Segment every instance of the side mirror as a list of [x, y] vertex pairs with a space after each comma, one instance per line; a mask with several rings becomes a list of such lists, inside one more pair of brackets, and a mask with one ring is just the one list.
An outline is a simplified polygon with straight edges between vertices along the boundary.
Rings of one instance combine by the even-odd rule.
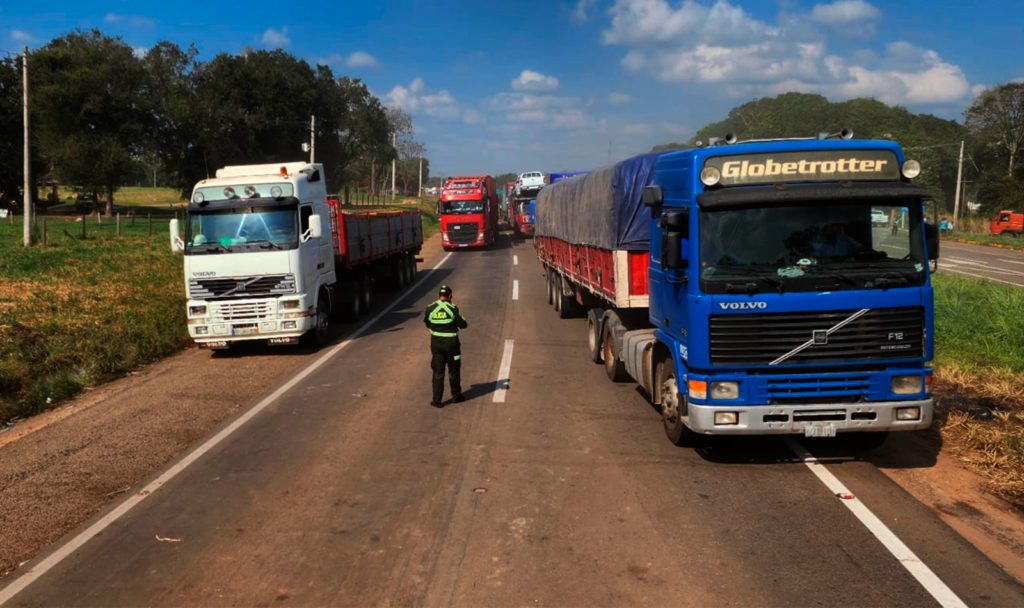
[[663, 193], [661, 187], [656, 185], [644, 187], [642, 193], [642, 202], [645, 206], [652, 207], [657, 206], [662, 204], [664, 200]]
[[939, 260], [939, 244], [940, 242], [938, 228], [933, 224], [926, 222], [924, 224], [924, 229], [928, 259], [931, 260]]
[[315, 213], [309, 216], [309, 227], [308, 234], [310, 239], [318, 239], [322, 237], [322, 227], [321, 216]]
[[685, 254], [687, 240], [682, 232], [666, 232], [662, 238], [662, 266], [666, 269], [684, 269], [688, 266]]
[[180, 253], [184, 251], [184, 243], [179, 235], [180, 233], [179, 219], [175, 218], [170, 220], [169, 226], [170, 240], [170, 246], [173, 253]]

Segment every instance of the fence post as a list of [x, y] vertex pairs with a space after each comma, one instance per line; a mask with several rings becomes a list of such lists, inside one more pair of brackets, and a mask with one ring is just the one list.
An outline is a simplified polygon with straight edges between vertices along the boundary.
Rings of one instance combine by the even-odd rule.
[[81, 239], [84, 240], [87, 238], [87, 227], [86, 229], [87, 221], [87, 216], [82, 214], [81, 219]]
[[41, 243], [43, 247], [47, 246], [47, 220], [45, 217], [42, 221], [42, 226]]
[[150, 212], [147, 216], [148, 228], [147, 227], [148, 232], [147, 236], [151, 237], [152, 235], [152, 216]]
[[121, 235], [120, 214], [119, 211], [116, 215], [116, 236], [118, 237], [122, 236]]

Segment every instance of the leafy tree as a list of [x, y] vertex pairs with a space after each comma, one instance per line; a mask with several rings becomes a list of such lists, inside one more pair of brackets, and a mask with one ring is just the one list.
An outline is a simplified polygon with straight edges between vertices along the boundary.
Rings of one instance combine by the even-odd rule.
[[51, 41], [31, 55], [35, 129], [42, 152], [62, 180], [91, 190], [106, 192], [106, 212], [112, 214], [115, 189], [134, 169], [133, 159], [142, 153], [152, 121], [151, 100], [147, 94], [147, 73], [131, 47], [118, 38], [109, 37], [96, 30], [86, 32], [76, 31]]
[[18, 61], [11, 57], [0, 59], [0, 206], [7, 201], [14, 201], [18, 200], [23, 178], [22, 173], [22, 118], [21, 87]]
[[1005, 83], [984, 91], [965, 112], [967, 127], [975, 137], [991, 143], [999, 148], [1006, 156], [1006, 175], [1012, 177], [1014, 173], [1015, 161], [1024, 146], [1024, 83]]

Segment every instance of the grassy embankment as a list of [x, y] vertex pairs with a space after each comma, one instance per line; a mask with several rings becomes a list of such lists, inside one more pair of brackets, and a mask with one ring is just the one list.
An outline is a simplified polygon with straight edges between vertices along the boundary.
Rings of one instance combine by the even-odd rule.
[[[27, 249], [21, 247], [22, 226], [19, 218], [0, 220], [0, 424], [44, 411], [90, 387], [174, 352], [189, 343], [184, 321], [184, 296], [181, 258], [169, 251], [166, 219], [154, 219], [151, 238], [145, 214], [161, 210], [169, 212], [180, 206], [180, 195], [172, 189], [124, 188], [116, 194], [117, 207], [122, 211], [120, 238], [113, 219], [90, 217], [86, 223], [87, 239], [81, 240], [81, 223], [75, 218], [55, 216], [62, 208], [50, 209], [36, 224], [37, 237], [46, 219], [48, 244]], [[432, 200], [408, 199], [386, 207], [359, 206], [352, 209], [397, 208], [422, 210], [425, 236], [430, 236], [439, 226]], [[134, 211], [134, 221], [126, 215]]]
[[997, 236], [981, 233], [975, 233], [959, 232], [945, 240], [950, 240], [958, 242], [969, 243], [1014, 250], [1024, 250], [1024, 239], [1001, 235]]
[[[992, 491], [1019, 504], [1024, 504], [1024, 332], [1021, 324], [1024, 319], [1024, 289], [958, 276], [940, 275], [935, 277], [936, 326], [936, 348], [935, 367], [944, 398], [940, 400], [939, 414], [943, 436], [958, 456], [985, 476]], [[961, 399], [952, 399], [953, 394], [967, 398], [966, 408]]]

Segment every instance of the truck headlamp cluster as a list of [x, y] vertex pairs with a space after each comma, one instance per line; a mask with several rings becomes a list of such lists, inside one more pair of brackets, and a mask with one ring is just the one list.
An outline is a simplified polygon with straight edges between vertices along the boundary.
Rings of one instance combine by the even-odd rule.
[[201, 317], [206, 316], [207, 312], [207, 305], [197, 305], [195, 306], [189, 306], [188, 312], [190, 317]]
[[903, 176], [908, 179], [915, 179], [921, 172], [921, 166], [919, 162], [915, 160], [906, 160], [901, 167], [901, 171]]
[[720, 400], [734, 400], [739, 398], [739, 383], [734, 381], [719, 381], [711, 383], [710, 390], [710, 398]]
[[921, 394], [924, 389], [924, 383], [921, 375], [909, 375], [905, 376], [893, 376], [891, 383], [891, 390], [893, 394], [902, 395]]
[[716, 185], [721, 181], [721, 173], [719, 169], [715, 167], [705, 167], [702, 171], [700, 175], [701, 182], [708, 187]]
[[297, 299], [287, 299], [280, 301], [280, 305], [282, 309], [296, 309], [300, 307], [301, 302]]
[[195, 192], [192, 199], [194, 203], [199, 204], [204, 202], [205, 198], [204, 194], [201, 192], [196, 191], [198, 192]]

